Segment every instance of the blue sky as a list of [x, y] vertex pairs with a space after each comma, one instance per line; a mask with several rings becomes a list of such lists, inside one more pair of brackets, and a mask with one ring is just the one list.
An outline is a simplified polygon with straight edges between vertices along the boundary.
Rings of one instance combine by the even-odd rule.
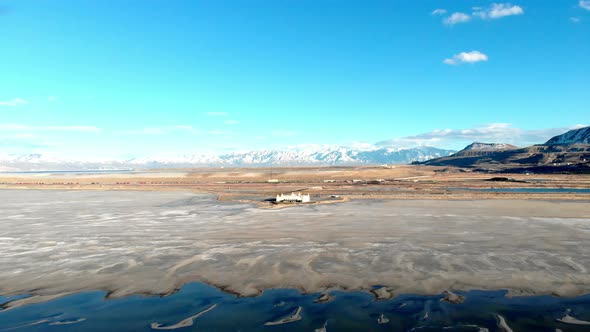
[[535, 143], [567, 128], [590, 123], [590, 1], [568, 0], [530, 0], [499, 2], [470, 0], [368, 1], [282, 0], [189, 1], [115, 0], [0, 0], [0, 154], [41, 152], [73, 156], [131, 157], [165, 153], [211, 153], [312, 144], [403, 146], [421, 144], [455, 148], [475, 140], [501, 140], [518, 144]]

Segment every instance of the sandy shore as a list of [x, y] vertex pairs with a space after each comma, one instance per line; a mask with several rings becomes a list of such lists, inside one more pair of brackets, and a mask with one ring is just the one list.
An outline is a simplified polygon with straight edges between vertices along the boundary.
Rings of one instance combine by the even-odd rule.
[[[482, 200], [494, 199], [505, 200], [553, 200], [590, 201], [590, 177], [586, 175], [554, 174], [485, 174], [457, 168], [403, 165], [388, 167], [285, 167], [273, 169], [272, 176], [278, 183], [269, 183], [270, 169], [258, 168], [227, 169], [215, 168], [150, 171], [139, 171], [111, 174], [107, 173], [95, 174], [69, 172], [17, 173], [0, 173], [0, 189], [71, 190], [103, 190], [168, 191], [187, 191], [217, 195], [220, 200], [251, 203], [269, 207], [269, 203], [261, 203], [277, 194], [302, 191], [311, 194], [314, 200], [324, 204], [330, 201], [332, 196], [337, 196], [344, 200], [350, 199], [461, 200], [469, 199]], [[580, 192], [525, 192], [531, 188], [574, 188]], [[526, 190], [522, 192], [487, 192], [480, 189], [499, 189], [516, 188]], [[494, 177], [505, 177], [511, 181], [487, 181]]]
[[511, 295], [542, 294], [572, 296], [590, 292], [590, 259], [583, 244], [590, 243], [590, 204], [586, 202], [559, 202], [524, 200], [478, 200], [472, 201], [420, 200], [354, 200], [338, 204], [303, 206], [275, 210], [261, 209], [253, 205], [217, 201], [215, 196], [171, 192], [0, 190], [0, 295], [30, 294], [34, 297], [7, 303], [8, 308], [85, 290], [105, 289], [114, 297], [138, 293], [169, 294], [188, 281], [202, 281], [244, 296], [253, 296], [268, 288], [291, 287], [310, 293], [334, 288], [370, 291], [372, 285], [386, 286], [373, 292], [385, 298], [404, 293], [438, 294], [446, 290], [509, 289]]

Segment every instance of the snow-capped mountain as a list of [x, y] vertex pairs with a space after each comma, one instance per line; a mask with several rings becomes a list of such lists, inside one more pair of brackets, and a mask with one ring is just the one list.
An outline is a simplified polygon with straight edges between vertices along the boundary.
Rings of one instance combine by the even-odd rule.
[[33, 154], [11, 155], [0, 155], [0, 161], [5, 162], [17, 162], [36, 163], [42, 161], [43, 161], [44, 156], [41, 154], [35, 153], [31, 153]]
[[510, 144], [502, 143], [487, 143], [475, 142], [465, 147], [462, 151], [472, 151], [474, 150], [479, 151], [500, 150], [504, 150], [517, 149], [518, 147]]
[[183, 155], [175, 157], [145, 158], [133, 160], [129, 163], [136, 165], [144, 165], [153, 167], [164, 166], [237, 166], [273, 166], [342, 165], [386, 164], [402, 164], [426, 160], [440, 156], [451, 155], [454, 151], [428, 147], [420, 147], [404, 149], [383, 149], [361, 150], [344, 147], [314, 147], [305, 149], [267, 150], [230, 153], [217, 156], [193, 155]]
[[188, 165], [211, 166], [224, 164], [223, 162], [218, 156], [199, 154], [180, 154], [176, 155], [164, 155], [144, 157], [120, 161], [122, 163], [136, 166], [157, 167], [171, 165]]
[[80, 158], [80, 159], [65, 158], [52, 155], [35, 153], [31, 154], [0, 154], [0, 172], [40, 171], [43, 170], [62, 170], [66, 171], [71, 170], [102, 170], [125, 169], [130, 168], [125, 162], [114, 160], [107, 160]]
[[229, 153], [217, 156], [213, 155], [193, 154], [172, 155], [138, 158], [127, 160], [84, 161], [68, 160], [61, 160], [37, 154], [25, 155], [8, 155], [0, 156], [0, 168], [7, 170], [68, 170], [144, 168], [187, 167], [215, 167], [219, 166], [234, 167], [249, 166], [247, 167], [266, 166], [313, 166], [391, 164], [405, 164], [417, 161], [423, 161], [439, 157], [448, 156], [456, 151], [447, 150], [431, 147], [420, 147], [400, 149], [378, 148], [357, 149], [356, 148], [338, 147], [314, 147], [302, 149], [267, 150]]
[[226, 163], [233, 165], [303, 165], [322, 164], [330, 165], [339, 164], [353, 164], [359, 161], [353, 156], [354, 151], [341, 147], [333, 148], [318, 148], [295, 150], [267, 150], [226, 154], [219, 157]]
[[571, 130], [563, 134], [555, 136], [546, 142], [546, 145], [554, 145], [585, 144], [590, 144], [590, 125], [589, 127], [585, 127], [577, 129]]

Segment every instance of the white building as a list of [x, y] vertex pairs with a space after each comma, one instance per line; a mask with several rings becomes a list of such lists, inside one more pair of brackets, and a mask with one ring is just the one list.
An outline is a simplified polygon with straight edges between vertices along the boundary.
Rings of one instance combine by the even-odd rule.
[[276, 198], [276, 202], [297, 202], [306, 203], [310, 202], [310, 195], [308, 194], [296, 193], [293, 193], [289, 194], [277, 194]]

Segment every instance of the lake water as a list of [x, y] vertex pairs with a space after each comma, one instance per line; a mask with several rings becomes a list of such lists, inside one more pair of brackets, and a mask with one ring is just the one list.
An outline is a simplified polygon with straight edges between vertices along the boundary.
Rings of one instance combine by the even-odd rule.
[[[511, 329], [515, 331], [590, 331], [590, 325], [565, 324], [556, 320], [567, 314], [581, 321], [590, 321], [590, 295], [573, 298], [560, 298], [549, 296], [519, 297], [507, 298], [504, 291], [473, 291], [461, 293], [465, 298], [464, 303], [456, 304], [441, 301], [442, 295], [434, 296], [400, 295], [391, 300], [376, 300], [371, 293], [337, 291], [329, 292], [333, 299], [324, 303], [316, 303], [319, 294], [306, 295], [291, 289], [270, 290], [257, 297], [241, 298], [201, 283], [189, 283], [176, 293], [166, 297], [148, 296], [133, 296], [117, 299], [105, 299], [106, 293], [102, 291], [86, 292], [57, 299], [52, 301], [0, 311], [0, 331], [148, 331], [177, 328], [182, 331], [320, 331], [325, 324], [325, 331], [502, 331], [498, 324], [500, 315]], [[295, 314], [300, 306], [301, 319], [281, 325], [267, 325]], [[14, 299], [0, 297], [0, 304]], [[377, 322], [382, 315], [382, 324]]]
[[450, 190], [464, 190], [473, 191], [490, 192], [513, 193], [590, 193], [590, 188], [447, 188]]

